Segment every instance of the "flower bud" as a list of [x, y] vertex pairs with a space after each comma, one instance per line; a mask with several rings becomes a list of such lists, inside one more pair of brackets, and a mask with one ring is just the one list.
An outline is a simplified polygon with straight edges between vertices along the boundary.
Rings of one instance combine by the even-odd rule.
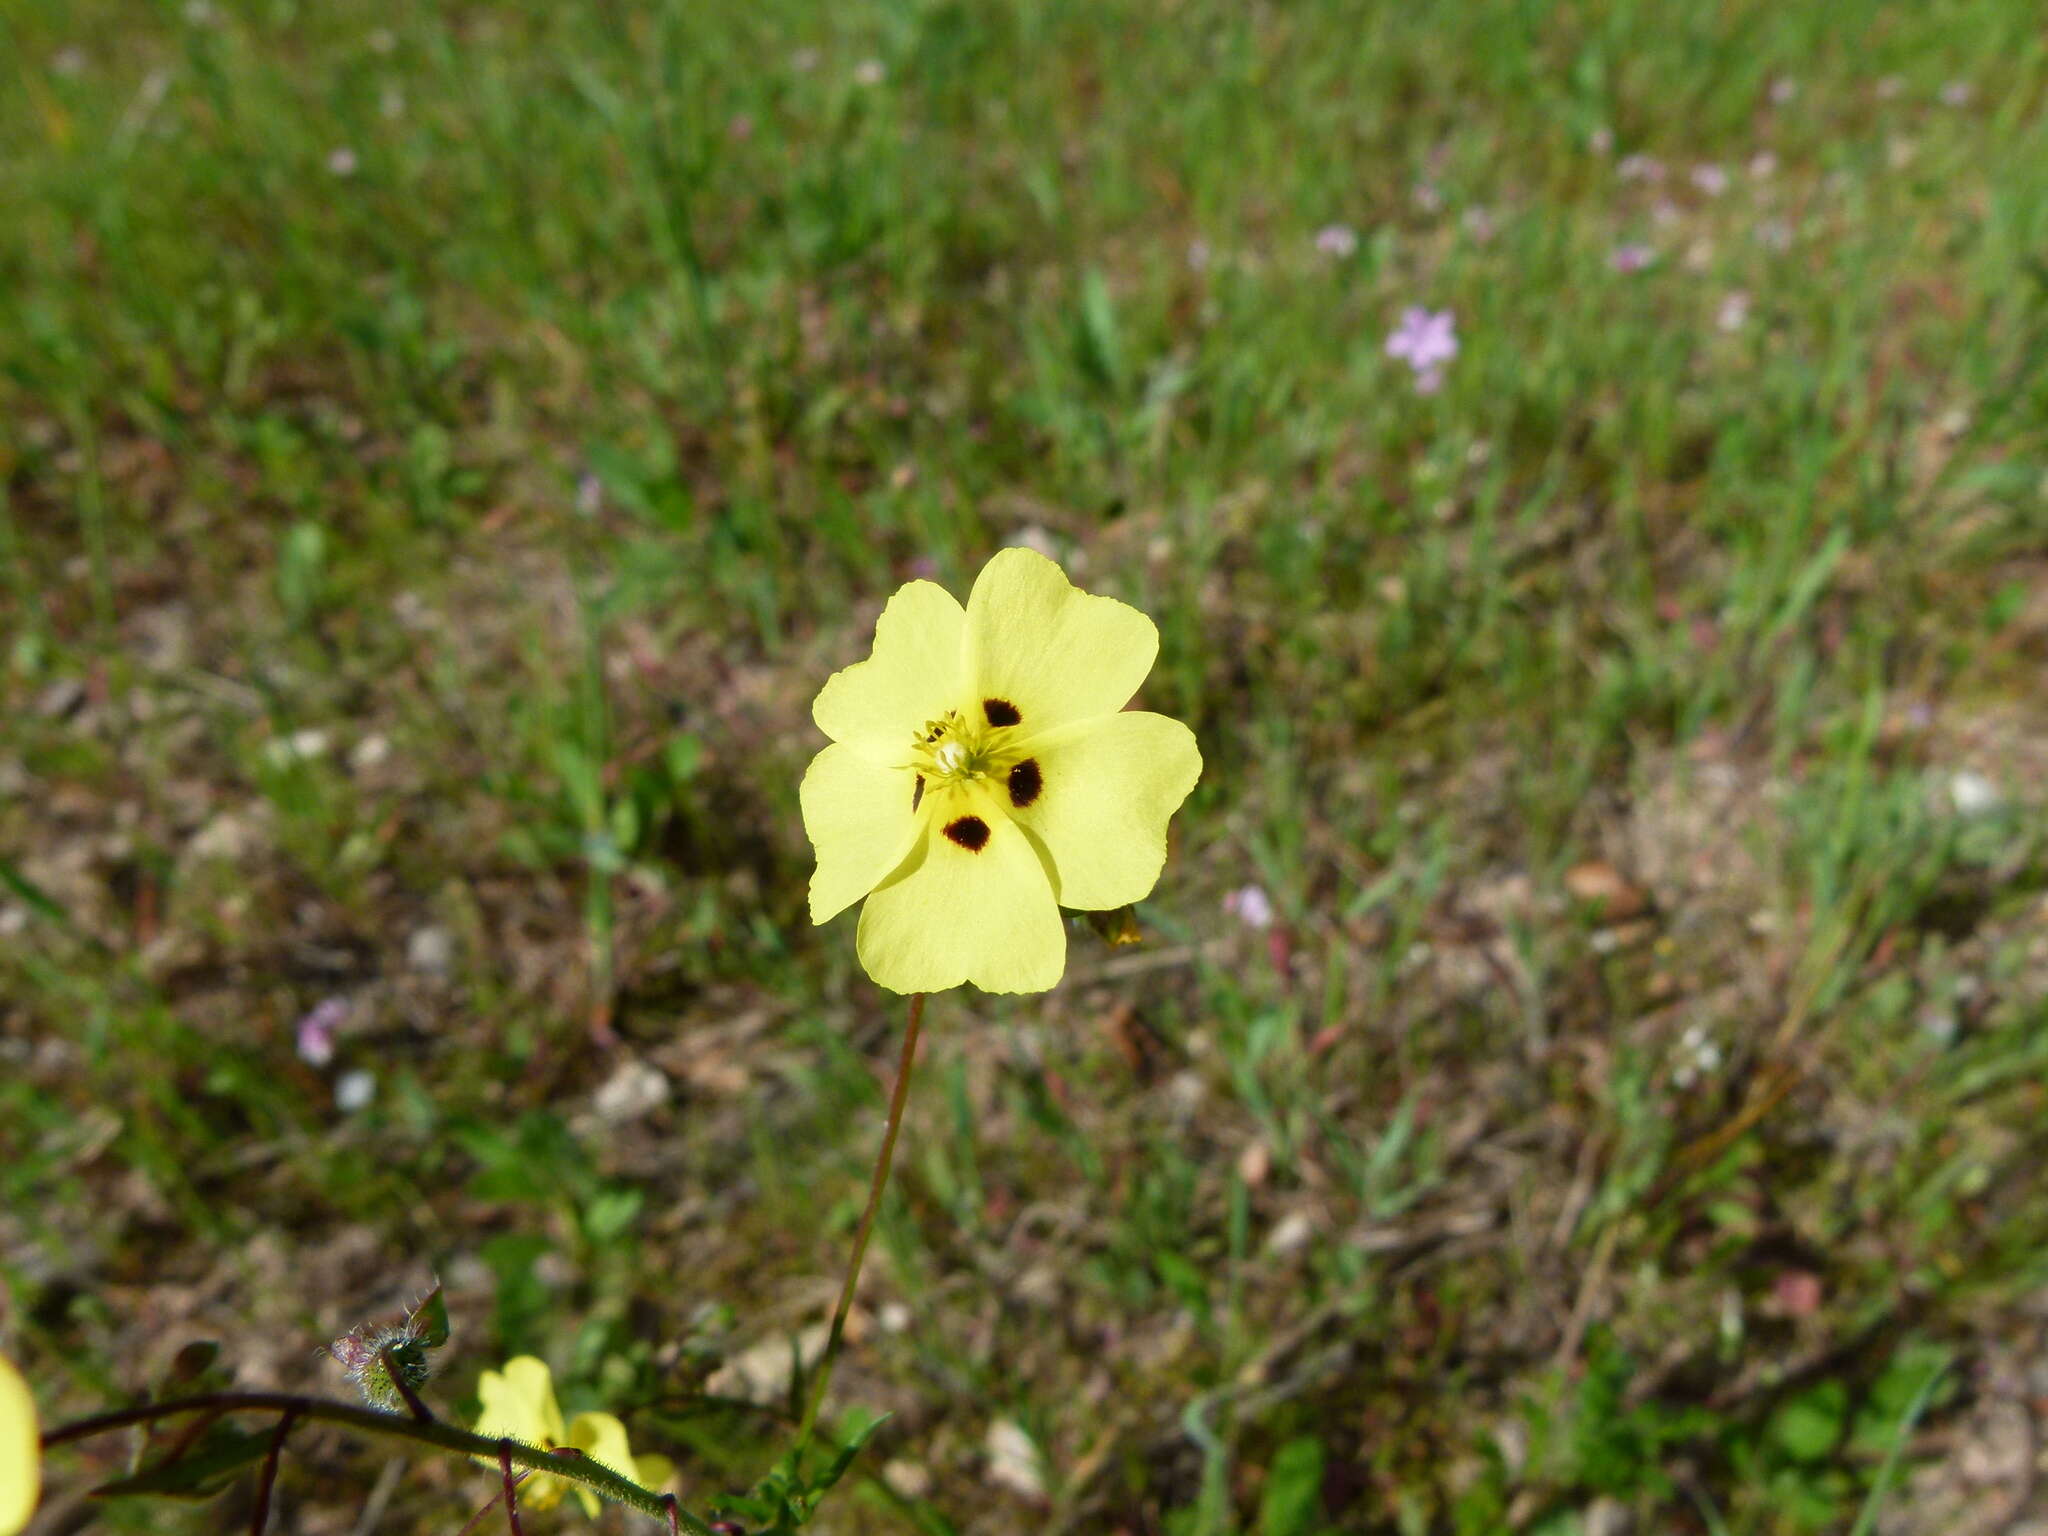
[[446, 1342], [450, 1326], [439, 1286], [395, 1323], [366, 1323], [335, 1340], [326, 1348], [370, 1406], [396, 1412], [429, 1380], [432, 1370], [429, 1352]]

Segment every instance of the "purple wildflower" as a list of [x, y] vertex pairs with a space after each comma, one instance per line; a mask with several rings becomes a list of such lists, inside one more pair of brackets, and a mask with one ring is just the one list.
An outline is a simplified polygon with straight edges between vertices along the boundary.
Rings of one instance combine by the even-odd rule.
[[1941, 88], [1939, 95], [1942, 104], [1952, 108], [1960, 108], [1966, 106], [1972, 98], [1973, 88], [1969, 82], [1962, 80], [1955, 80], [1947, 83]]
[[1718, 197], [1727, 190], [1730, 178], [1726, 170], [1719, 165], [1710, 163], [1695, 166], [1689, 175], [1694, 188], [1706, 196]]
[[1448, 309], [1434, 312], [1420, 306], [1410, 306], [1403, 310], [1399, 323], [1384, 343], [1387, 355], [1407, 362], [1418, 375], [1437, 374], [1439, 382], [1443, 365], [1455, 358], [1459, 349], [1453, 312]]
[[1657, 254], [1651, 247], [1640, 243], [1628, 243], [1614, 249], [1610, 257], [1610, 265], [1617, 273], [1630, 274], [1644, 270], [1654, 263]]
[[1653, 184], [1661, 182], [1665, 175], [1665, 166], [1654, 157], [1641, 153], [1632, 153], [1621, 160], [1615, 169], [1622, 180], [1639, 181]]
[[1741, 330], [1748, 323], [1751, 301], [1750, 295], [1744, 291], [1730, 291], [1723, 297], [1717, 309], [1716, 324], [1721, 331], [1730, 333]]
[[1316, 233], [1314, 244], [1317, 250], [1324, 255], [1337, 260], [1347, 259], [1355, 253], [1358, 245], [1358, 237], [1354, 229], [1346, 225], [1333, 223], [1324, 227]]
[[1275, 914], [1269, 898], [1262, 888], [1254, 884], [1232, 891], [1225, 896], [1222, 904], [1225, 912], [1254, 930], [1264, 930], [1271, 927]]
[[346, 1022], [349, 1012], [349, 1002], [339, 997], [330, 997], [323, 1000], [298, 1021], [295, 1031], [296, 1050], [301, 1060], [314, 1067], [324, 1067], [332, 1061], [335, 1053], [335, 1032]]

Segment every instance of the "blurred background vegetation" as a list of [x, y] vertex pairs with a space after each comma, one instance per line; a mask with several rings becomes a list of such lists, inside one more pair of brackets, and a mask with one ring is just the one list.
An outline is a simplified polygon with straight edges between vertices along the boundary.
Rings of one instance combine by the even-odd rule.
[[[2048, 1402], [2044, 798], [2048, 798], [2048, 33], [2019, 0], [1399, 5], [1076, 0], [564, 0], [407, 7], [359, 0], [10, 0], [0, 43], [0, 1336], [58, 1417], [144, 1390], [188, 1338], [218, 1337], [241, 1384], [339, 1389], [316, 1344], [445, 1280], [456, 1332], [436, 1402], [471, 1412], [476, 1371], [525, 1350], [551, 1361], [567, 1408], [617, 1408], [697, 1509], [757, 1476], [785, 1437], [791, 1351], [828, 1312], [875, 1146], [900, 1014], [855, 967], [850, 918], [813, 930], [796, 793], [821, 678], [864, 652], [881, 600], [912, 574], [964, 587], [992, 549], [1025, 540], [1159, 618], [1164, 650], [1144, 701], [1196, 725], [1208, 765], [1134, 950], [1077, 937], [1067, 981], [1045, 999], [936, 999], [898, 1172], [834, 1394], [838, 1424], [893, 1414], [821, 1521], [831, 1531], [1170, 1533], [2040, 1531], [2035, 1452]], [[302, 1434], [275, 1530], [453, 1530], [489, 1479]], [[81, 1507], [106, 1449], [60, 1460], [46, 1529], [216, 1529], [248, 1508]], [[1458, 352], [1427, 379], [1385, 348], [1407, 307], [1451, 312]]]

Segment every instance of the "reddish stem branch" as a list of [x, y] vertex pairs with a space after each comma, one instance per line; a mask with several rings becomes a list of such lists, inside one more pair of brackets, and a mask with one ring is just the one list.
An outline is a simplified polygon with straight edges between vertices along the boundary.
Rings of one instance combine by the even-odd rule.
[[160, 1459], [161, 1463], [167, 1464], [181, 1458], [197, 1444], [201, 1438], [222, 1416], [219, 1411], [196, 1415], [192, 1422], [171, 1439], [167, 1450]]
[[432, 1421], [434, 1416], [415, 1390], [402, 1376], [391, 1348], [387, 1345], [380, 1352], [380, 1360], [392, 1385], [404, 1401], [416, 1420], [423, 1423]]
[[482, 1522], [498, 1505], [501, 1495], [493, 1494], [491, 1498], [469, 1519], [457, 1534], [457, 1536], [470, 1536]]
[[511, 1536], [524, 1536], [518, 1515], [511, 1452], [511, 1442], [501, 1439], [497, 1448], [502, 1478], [502, 1496]]
[[298, 1414], [288, 1410], [280, 1416], [267, 1450], [259, 1478], [251, 1521], [251, 1536], [264, 1536], [281, 1455], [286, 1439], [298, 1419]]

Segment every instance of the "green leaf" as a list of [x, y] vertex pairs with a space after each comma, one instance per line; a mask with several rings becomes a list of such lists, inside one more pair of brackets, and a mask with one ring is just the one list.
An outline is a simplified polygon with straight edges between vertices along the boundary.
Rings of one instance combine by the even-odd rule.
[[150, 1495], [195, 1499], [207, 1499], [222, 1491], [241, 1469], [263, 1457], [269, 1448], [274, 1431], [253, 1432], [217, 1424], [191, 1451], [93, 1489], [95, 1497]]
[[221, 1349], [217, 1341], [199, 1340], [187, 1343], [178, 1350], [159, 1383], [158, 1396], [163, 1399], [175, 1395], [172, 1388], [190, 1390], [214, 1365]]
[[1208, 1289], [1206, 1279], [1199, 1269], [1180, 1254], [1162, 1249], [1153, 1255], [1154, 1266], [1162, 1282], [1187, 1306], [1206, 1313], [1208, 1306]]
[[1321, 1513], [1324, 1449], [1317, 1438], [1303, 1435], [1282, 1445], [1273, 1457], [1261, 1497], [1258, 1529], [1262, 1536], [1305, 1536]]
[[1952, 1365], [1952, 1357], [1936, 1346], [1908, 1345], [1885, 1374], [1890, 1377], [1908, 1358], [1925, 1372], [1894, 1428], [1881, 1465], [1870, 1487], [1868, 1495], [1850, 1536], [1865, 1536], [1874, 1528], [1897, 1475], [1902, 1454], [1917, 1422], [1936, 1398]]
[[1078, 338], [1079, 363], [1096, 384], [1113, 392], [1120, 392], [1123, 378], [1122, 353], [1114, 307], [1107, 283], [1100, 270], [1091, 268], [1083, 277]]
[[437, 1282], [430, 1294], [412, 1309], [411, 1318], [418, 1326], [420, 1342], [427, 1348], [436, 1348], [446, 1344], [451, 1330], [442, 1286]]
[[679, 786], [687, 783], [696, 776], [702, 756], [702, 743], [694, 734], [684, 733], [669, 739], [664, 748], [664, 759], [672, 784]]
[[844, 1475], [856, 1457], [890, 1415], [883, 1414], [852, 1435], [807, 1491], [813, 1495], [821, 1494], [834, 1486]]
[[6, 859], [0, 857], [0, 885], [11, 891], [25, 905], [45, 920], [67, 930], [74, 930], [74, 925], [69, 912]]
[[277, 580], [280, 603], [293, 624], [304, 624], [313, 614], [323, 599], [328, 541], [325, 529], [316, 521], [300, 521], [288, 531], [278, 555]]
[[589, 1202], [583, 1213], [583, 1228], [590, 1242], [601, 1245], [611, 1243], [626, 1232], [636, 1220], [644, 1202], [643, 1191], [631, 1188], [614, 1188], [602, 1192]]
[[1770, 1420], [1767, 1432], [1770, 1442], [1792, 1460], [1807, 1463], [1820, 1461], [1832, 1451], [1841, 1435], [1848, 1412], [1848, 1390], [1841, 1381], [1825, 1381], [1782, 1405]]

